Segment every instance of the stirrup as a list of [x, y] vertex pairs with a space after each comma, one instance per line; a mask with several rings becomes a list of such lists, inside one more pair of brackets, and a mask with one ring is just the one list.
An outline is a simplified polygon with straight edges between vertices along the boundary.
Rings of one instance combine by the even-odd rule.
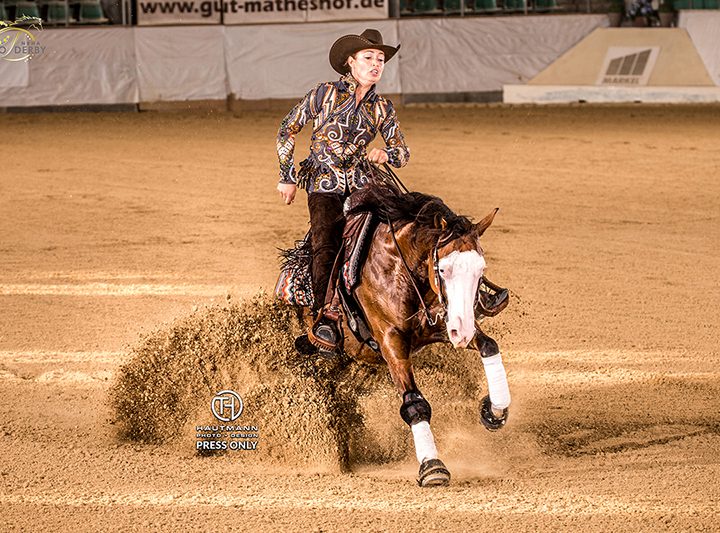
[[495, 316], [505, 309], [509, 302], [509, 291], [491, 282], [483, 275], [478, 292], [477, 303], [480, 314], [490, 317]]
[[[339, 321], [339, 315], [336, 309], [332, 310], [328, 309], [321, 312], [313, 325], [308, 330], [308, 340], [321, 351], [335, 353], [339, 353], [341, 348], [342, 338]], [[334, 320], [334, 316], [338, 317]]]

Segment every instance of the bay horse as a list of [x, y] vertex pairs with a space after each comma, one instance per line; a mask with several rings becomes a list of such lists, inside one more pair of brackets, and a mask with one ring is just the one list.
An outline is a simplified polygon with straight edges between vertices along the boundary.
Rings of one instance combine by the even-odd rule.
[[[486, 265], [480, 238], [494, 220], [497, 208], [474, 225], [467, 217], [454, 214], [439, 198], [416, 192], [406, 192], [386, 183], [372, 183], [354, 194], [346, 205], [346, 216], [362, 212], [371, 212], [378, 220], [354, 294], [362, 309], [369, 329], [379, 345], [379, 354], [350, 335], [345, 335], [343, 350], [351, 357], [369, 363], [386, 364], [396, 388], [403, 400], [399, 415], [410, 427], [419, 464], [418, 484], [423, 487], [449, 485], [451, 473], [439, 458], [430, 426], [431, 407], [414, 380], [411, 356], [419, 348], [437, 342], [450, 342], [456, 348], [468, 348], [480, 352], [488, 384], [488, 395], [481, 401], [480, 420], [488, 430], [499, 430], [507, 421], [510, 396], [505, 370], [497, 343], [481, 331], [476, 323], [476, 313], [492, 316], [507, 305], [507, 291], [492, 284], [483, 276]], [[487, 305], [487, 292], [481, 291], [481, 287], [504, 291], [502, 305]]]

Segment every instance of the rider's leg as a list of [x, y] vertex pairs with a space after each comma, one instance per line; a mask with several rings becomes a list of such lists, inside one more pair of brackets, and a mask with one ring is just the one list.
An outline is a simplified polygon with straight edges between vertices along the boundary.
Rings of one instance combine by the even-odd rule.
[[324, 310], [310, 333], [310, 338], [322, 346], [330, 349], [338, 344], [340, 335], [337, 326], [337, 313], [325, 307], [328, 290], [328, 285], [332, 275], [332, 270], [337, 254], [341, 247], [344, 222], [343, 211], [343, 197], [337, 194], [325, 193], [311, 193], [308, 197], [308, 205], [311, 222], [311, 241], [313, 252], [312, 271], [313, 291], [315, 302], [314, 310], [318, 312]]
[[313, 253], [312, 270], [313, 291], [315, 299], [315, 309], [319, 310], [325, 302], [326, 291], [331, 274], [331, 270], [341, 245], [343, 225], [344, 220], [342, 211], [343, 203], [341, 195], [326, 193], [309, 193], [308, 198], [308, 206], [310, 215], [311, 231], [310, 235]]

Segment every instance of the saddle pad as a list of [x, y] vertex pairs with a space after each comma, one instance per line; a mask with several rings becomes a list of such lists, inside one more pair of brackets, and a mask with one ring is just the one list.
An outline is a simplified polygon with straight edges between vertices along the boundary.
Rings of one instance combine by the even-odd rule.
[[297, 241], [294, 248], [281, 251], [283, 262], [280, 274], [276, 283], [274, 292], [276, 297], [291, 305], [303, 307], [312, 307], [314, 303], [310, 266], [312, 255], [309, 236], [308, 232], [303, 240]]

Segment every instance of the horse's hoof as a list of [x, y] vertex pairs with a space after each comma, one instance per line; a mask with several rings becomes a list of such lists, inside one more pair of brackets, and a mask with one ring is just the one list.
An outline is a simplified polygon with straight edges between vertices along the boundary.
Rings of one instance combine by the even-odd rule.
[[308, 338], [308, 335], [304, 334], [306, 335], [301, 335], [296, 338], [294, 344], [297, 352], [302, 355], [314, 355], [318, 353], [318, 348], [313, 345]]
[[449, 486], [450, 481], [450, 473], [441, 460], [437, 459], [424, 460], [420, 467], [417, 481], [419, 486], [424, 487]]
[[509, 412], [507, 407], [504, 409], [501, 417], [496, 417], [492, 410], [492, 405], [489, 396], [486, 395], [481, 402], [480, 415], [480, 419], [485, 428], [491, 431], [496, 431], [502, 428], [507, 422]]

